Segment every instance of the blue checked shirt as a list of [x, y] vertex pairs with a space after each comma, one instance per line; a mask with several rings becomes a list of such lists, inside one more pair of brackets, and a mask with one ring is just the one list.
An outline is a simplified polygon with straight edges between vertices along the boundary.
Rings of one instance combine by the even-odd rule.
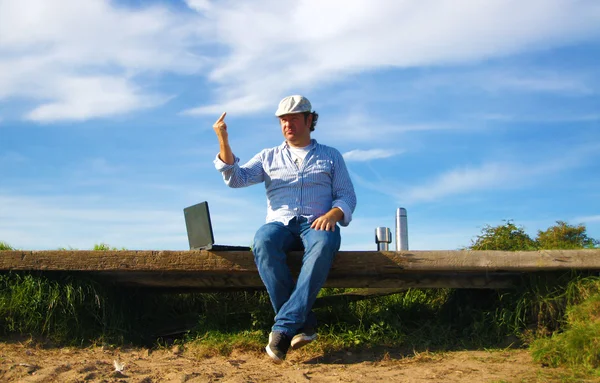
[[344, 212], [344, 219], [338, 223], [343, 226], [347, 226], [352, 219], [352, 214], [356, 206], [356, 195], [343, 158], [339, 151], [329, 146], [318, 144], [315, 139], [311, 139], [311, 148], [302, 163], [298, 166], [294, 163], [286, 142], [279, 146], [263, 150], [242, 166], [239, 165], [239, 158], [234, 156], [234, 164], [230, 165], [223, 162], [217, 154], [214, 165], [222, 174], [225, 182], [229, 187], [238, 188], [264, 182], [267, 196], [267, 213], [266, 222], [280, 222], [286, 224], [293, 218], [297, 216], [304, 216], [311, 222], [328, 212], [331, 208], [338, 207]]

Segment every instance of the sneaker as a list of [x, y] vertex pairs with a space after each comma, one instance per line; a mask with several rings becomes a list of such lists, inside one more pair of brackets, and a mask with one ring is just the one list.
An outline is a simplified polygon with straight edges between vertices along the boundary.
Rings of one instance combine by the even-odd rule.
[[274, 363], [279, 364], [285, 360], [287, 352], [290, 346], [290, 339], [285, 333], [275, 331], [270, 333], [269, 338], [269, 342], [266, 348], [266, 352], [272, 359]]
[[300, 348], [309, 343], [317, 339], [317, 334], [314, 328], [301, 328], [298, 333], [293, 337], [291, 343], [291, 348], [295, 350]]

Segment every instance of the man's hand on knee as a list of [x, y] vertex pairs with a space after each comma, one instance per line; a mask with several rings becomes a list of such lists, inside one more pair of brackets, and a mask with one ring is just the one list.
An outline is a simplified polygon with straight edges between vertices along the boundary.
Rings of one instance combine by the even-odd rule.
[[334, 218], [326, 217], [325, 215], [318, 218], [311, 224], [311, 228], [312, 228], [316, 230], [335, 231], [336, 223], [337, 222]]
[[330, 211], [314, 220], [311, 225], [311, 229], [312, 228], [316, 230], [335, 231], [337, 222], [343, 219], [344, 214], [341, 209], [337, 208], [332, 208]]

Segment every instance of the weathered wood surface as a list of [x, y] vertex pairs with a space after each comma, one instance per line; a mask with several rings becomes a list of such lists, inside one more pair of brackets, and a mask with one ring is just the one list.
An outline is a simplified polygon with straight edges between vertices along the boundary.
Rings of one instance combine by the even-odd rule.
[[[324, 287], [341, 288], [370, 288], [374, 289], [391, 288], [399, 289], [416, 288], [487, 288], [496, 289], [513, 287], [519, 280], [522, 275], [515, 273], [489, 274], [457, 273], [424, 273], [397, 274], [393, 276], [367, 275], [341, 275], [334, 273], [330, 273]], [[195, 272], [171, 272], [167, 273], [149, 272], [102, 272], [93, 274], [107, 281], [124, 286], [141, 287], [182, 291], [217, 291], [259, 290], [265, 288], [258, 274], [211, 274]]]
[[[561, 250], [526, 252], [475, 251], [345, 251], [338, 253], [325, 286], [345, 288], [437, 288], [441, 287], [464, 288], [508, 288], [518, 282], [523, 272], [541, 272], [575, 270], [600, 270], [600, 249]], [[263, 285], [258, 274], [251, 252], [169, 251], [62, 251], [0, 251], [0, 271], [74, 272], [88, 274], [120, 285], [184, 291], [262, 289]], [[289, 265], [294, 275], [299, 272], [302, 254], [295, 251], [289, 255]]]
[[[345, 251], [338, 253], [330, 273], [348, 275], [378, 274], [385, 275], [409, 272], [440, 272], [543, 271], [572, 269], [585, 270], [600, 270], [600, 249], [521, 251], [517, 252], [487, 251]], [[58, 270], [81, 271], [192, 271], [218, 273], [256, 273], [252, 252], [242, 251], [221, 252], [201, 251], [99, 251], [61, 250], [59, 251], [0, 251], [0, 270]], [[289, 265], [294, 272], [299, 270], [302, 254], [294, 251], [289, 257]]]

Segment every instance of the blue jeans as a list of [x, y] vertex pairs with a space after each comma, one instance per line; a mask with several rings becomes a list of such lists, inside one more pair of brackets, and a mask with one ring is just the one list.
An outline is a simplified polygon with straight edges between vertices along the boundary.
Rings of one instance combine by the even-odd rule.
[[[316, 326], [316, 318], [311, 309], [321, 288], [326, 280], [334, 258], [340, 246], [341, 241], [340, 228], [336, 225], [335, 231], [313, 230], [305, 217], [295, 217], [287, 225], [277, 222], [268, 223], [262, 226], [257, 232], [254, 239], [253, 248], [254, 258], [261, 278], [266, 288], [276, 315], [272, 331], [281, 331], [292, 338], [300, 328]], [[294, 280], [287, 264], [287, 252], [301, 249], [304, 245], [304, 254], [301, 268], [297, 281]]]

